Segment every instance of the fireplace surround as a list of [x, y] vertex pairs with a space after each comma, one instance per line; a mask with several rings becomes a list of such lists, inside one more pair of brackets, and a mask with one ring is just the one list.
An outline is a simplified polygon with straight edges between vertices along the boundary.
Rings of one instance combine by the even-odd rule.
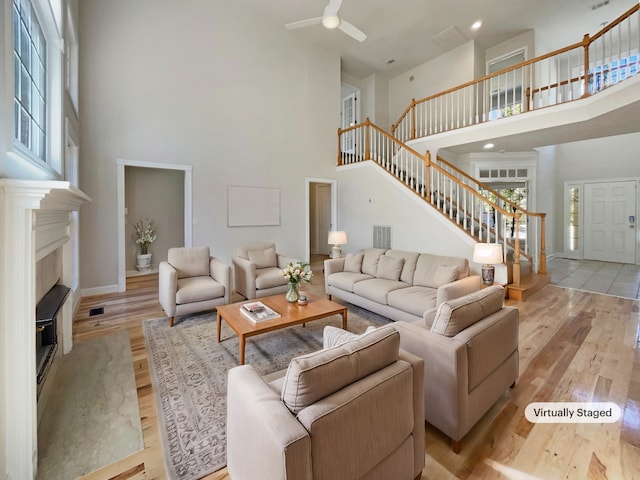
[[[9, 179], [0, 179], [0, 478], [21, 479], [34, 479], [37, 472], [37, 458], [38, 390], [36, 375], [36, 306], [39, 299], [36, 263], [54, 252], [60, 257], [61, 283], [73, 284], [73, 253], [70, 240], [72, 213], [90, 198], [68, 182]], [[69, 352], [72, 347], [72, 330], [73, 302], [66, 300], [57, 315], [56, 335], [60, 354]]]

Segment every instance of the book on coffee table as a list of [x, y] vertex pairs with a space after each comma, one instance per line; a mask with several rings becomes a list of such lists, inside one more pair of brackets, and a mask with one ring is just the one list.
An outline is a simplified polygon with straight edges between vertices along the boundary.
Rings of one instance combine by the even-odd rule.
[[273, 319], [280, 317], [280, 314], [271, 309], [262, 303], [262, 302], [256, 301], [243, 304], [240, 308], [240, 311], [248, 318], [254, 322], [258, 322]]

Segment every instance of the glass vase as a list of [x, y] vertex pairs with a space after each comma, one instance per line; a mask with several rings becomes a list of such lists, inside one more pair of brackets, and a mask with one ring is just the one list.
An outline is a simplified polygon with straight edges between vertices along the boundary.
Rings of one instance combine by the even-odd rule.
[[299, 295], [299, 287], [298, 283], [290, 282], [289, 281], [287, 291], [285, 295], [286, 300], [291, 303], [294, 303], [298, 301]]

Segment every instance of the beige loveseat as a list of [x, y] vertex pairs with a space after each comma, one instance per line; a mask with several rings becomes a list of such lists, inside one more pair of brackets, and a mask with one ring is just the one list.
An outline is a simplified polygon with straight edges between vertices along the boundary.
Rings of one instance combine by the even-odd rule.
[[469, 276], [469, 263], [467, 259], [407, 251], [367, 248], [356, 254], [349, 254], [344, 258], [325, 260], [325, 291], [329, 298], [335, 296], [396, 321], [424, 321], [431, 322], [439, 305], [445, 301], [481, 289], [481, 279], [478, 275]]
[[228, 373], [227, 432], [227, 470], [233, 480], [275, 479], [316, 480], [354, 479], [405, 480], [420, 478], [425, 462], [425, 437], [423, 404], [423, 360], [399, 349], [399, 333], [391, 326], [384, 326], [347, 343], [294, 358], [287, 370], [261, 378], [250, 365], [235, 367]]
[[519, 369], [518, 335], [519, 329], [519, 313], [517, 308], [504, 306], [504, 289], [500, 286], [492, 286], [459, 298], [443, 302], [438, 309], [433, 322], [426, 323], [422, 320], [413, 322], [396, 322], [392, 325], [399, 331], [401, 348], [423, 359], [425, 365], [424, 396], [426, 421], [434, 426], [451, 438], [453, 450], [458, 453], [462, 447], [461, 440], [478, 421], [517, 380]]

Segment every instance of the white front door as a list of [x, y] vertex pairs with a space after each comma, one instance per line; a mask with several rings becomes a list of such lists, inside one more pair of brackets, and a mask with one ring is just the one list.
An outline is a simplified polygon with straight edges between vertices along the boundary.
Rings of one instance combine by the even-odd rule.
[[585, 209], [584, 214], [585, 232], [584, 258], [588, 259], [613, 262], [635, 264], [636, 234], [635, 226], [636, 186], [636, 181], [619, 181], [615, 182], [585, 184]]

